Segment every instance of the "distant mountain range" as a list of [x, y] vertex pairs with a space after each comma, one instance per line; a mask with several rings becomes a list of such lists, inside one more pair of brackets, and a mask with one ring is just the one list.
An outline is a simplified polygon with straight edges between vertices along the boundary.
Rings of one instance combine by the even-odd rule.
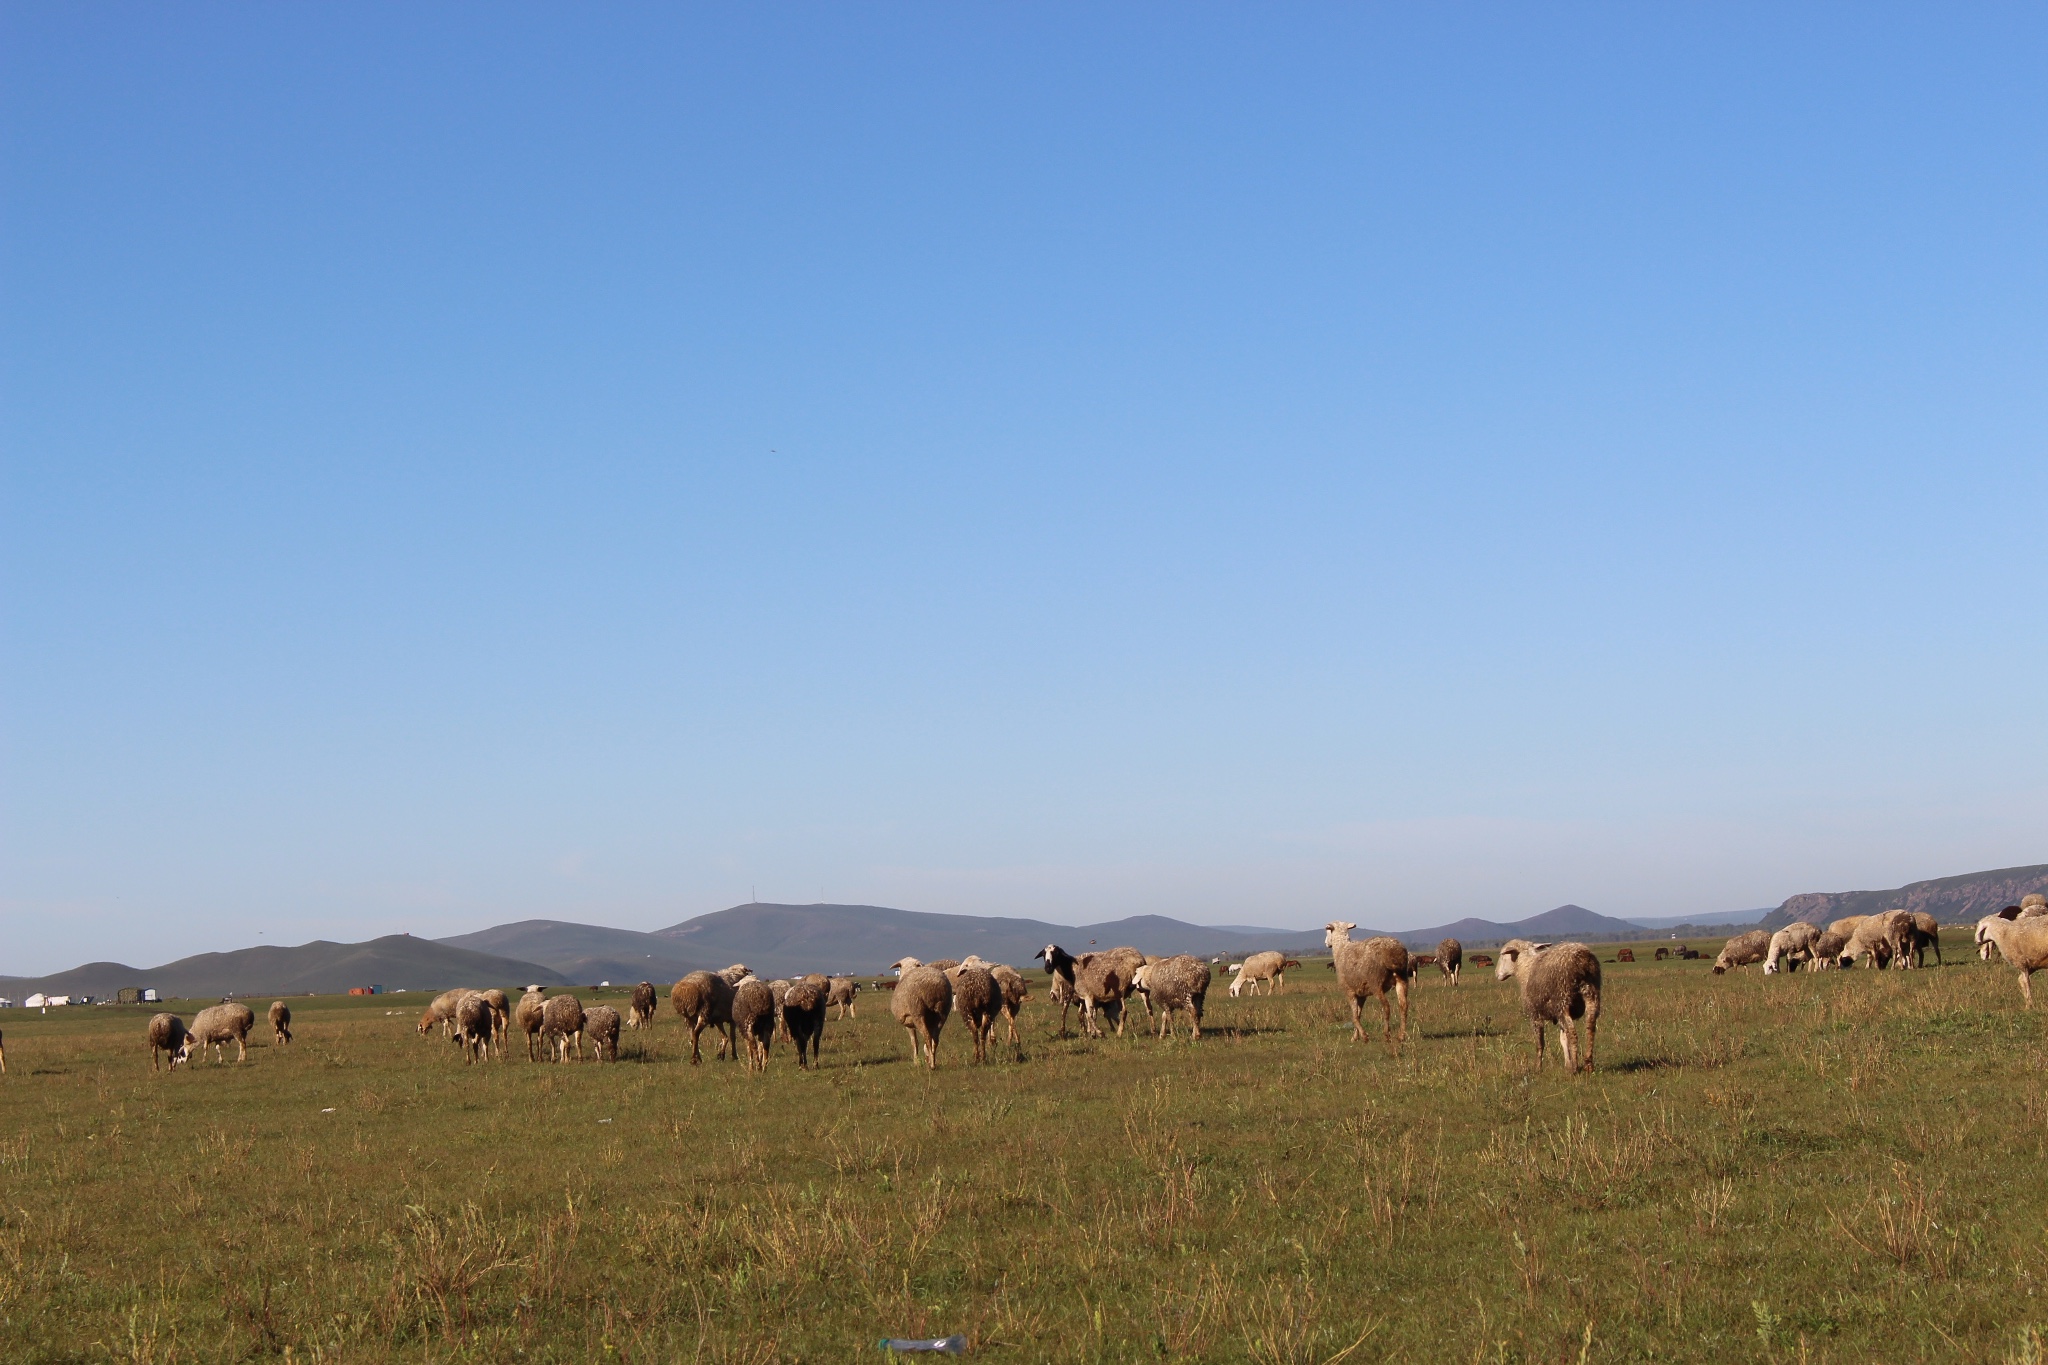
[[[1074, 927], [1029, 919], [922, 913], [868, 905], [754, 903], [723, 909], [651, 933], [548, 920], [524, 920], [436, 941], [398, 934], [355, 945], [324, 942], [199, 955], [144, 970], [117, 963], [94, 963], [46, 978], [0, 977], [0, 993], [18, 999], [34, 991], [110, 996], [122, 986], [152, 986], [167, 998], [212, 998], [227, 994], [331, 993], [373, 983], [391, 988], [442, 989], [454, 985], [562, 985], [676, 979], [690, 971], [742, 962], [769, 976], [809, 971], [880, 973], [899, 958], [981, 957], [1022, 967], [1048, 942], [1074, 951], [1128, 944], [1147, 952], [1237, 957], [1266, 948], [1301, 956], [1323, 952], [1322, 931], [1195, 925], [1155, 914]], [[1945, 922], [1968, 921], [2048, 887], [2048, 864], [1916, 882], [1893, 891], [1799, 894], [1761, 919], [1771, 929], [1797, 918], [1814, 922], [1898, 906], [1932, 913]], [[1481, 947], [1511, 938], [1617, 940], [1691, 929], [1704, 938], [1755, 922], [1760, 912], [1727, 912], [1682, 923], [1672, 918], [1628, 921], [1569, 904], [1512, 923], [1475, 918], [1390, 935], [1425, 951], [1447, 936]], [[1356, 938], [1384, 932], [1362, 925]]]
[[1775, 930], [1797, 919], [1821, 925], [1845, 916], [1874, 913], [1896, 908], [1932, 914], [1941, 923], [1971, 923], [2033, 893], [2048, 893], [2048, 864], [1994, 870], [1916, 882], [1891, 890], [1801, 894], [1789, 898], [1763, 920], [1761, 926]]

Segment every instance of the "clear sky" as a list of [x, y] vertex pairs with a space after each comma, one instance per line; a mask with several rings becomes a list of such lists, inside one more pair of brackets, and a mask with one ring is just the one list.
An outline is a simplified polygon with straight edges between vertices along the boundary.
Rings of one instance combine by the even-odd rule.
[[1474, 912], [1509, 919], [1569, 900], [1615, 915], [1702, 912], [2048, 858], [2048, 77], [2048, 12], [2037, 6], [312, 5], [11, 5], [0, 8], [0, 972], [395, 931], [442, 935], [538, 915], [650, 929], [757, 896], [1080, 921], [1151, 911], [1211, 922], [1415, 926]]

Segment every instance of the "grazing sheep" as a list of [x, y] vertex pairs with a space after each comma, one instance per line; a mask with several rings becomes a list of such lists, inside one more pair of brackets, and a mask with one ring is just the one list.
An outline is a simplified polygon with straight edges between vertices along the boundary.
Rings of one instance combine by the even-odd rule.
[[1844, 950], [1844, 962], [1859, 962], [1867, 958], [1875, 969], [1909, 965], [1910, 958], [1906, 950], [1911, 930], [1911, 920], [1904, 911], [1896, 910], [1859, 918]]
[[794, 1047], [798, 1066], [804, 1068], [808, 1049], [810, 1066], [816, 1067], [829, 999], [829, 986], [821, 986], [816, 980], [808, 978], [793, 984], [783, 1000], [782, 1015]]
[[1235, 975], [1228, 988], [1229, 995], [1235, 999], [1247, 987], [1256, 995], [1258, 982], [1266, 982], [1268, 995], [1284, 985], [1284, 973], [1288, 965], [1284, 953], [1268, 950], [1252, 954], [1234, 969]]
[[454, 1040], [463, 1052], [466, 1062], [473, 1064], [481, 1057], [488, 1059], [491, 1043], [497, 1032], [494, 1012], [484, 994], [472, 991], [457, 1002], [455, 1018]]
[[501, 1060], [509, 1036], [510, 1018], [510, 1003], [506, 992], [495, 987], [478, 992], [485, 1000], [492, 1013], [492, 1036]]
[[159, 1054], [168, 1054], [170, 1069], [174, 1071], [182, 1063], [189, 1059], [191, 1048], [191, 1037], [182, 1019], [172, 1013], [160, 1013], [153, 1016], [146, 1027], [146, 1041], [149, 1047], [153, 1072], [160, 1069]]
[[737, 1056], [738, 1046], [731, 1015], [734, 987], [721, 973], [699, 971], [688, 974], [673, 986], [670, 1003], [690, 1031], [693, 1065], [701, 1063], [699, 1038], [706, 1027], [722, 1032], [717, 1057]]
[[566, 1061], [572, 1039], [578, 1061], [583, 1059], [583, 1038], [586, 1016], [577, 996], [564, 994], [547, 998], [543, 1005], [541, 1036], [543, 1049], [557, 1062]]
[[1841, 968], [1849, 937], [1830, 928], [1820, 932], [1812, 947], [1812, 958], [1808, 970], [1835, 970]]
[[1768, 975], [1777, 973], [1789, 965], [1812, 961], [1816, 946], [1822, 937], [1822, 931], [1815, 925], [1802, 921], [1795, 921], [1772, 934], [1764, 963], [1764, 973]]
[[291, 1010], [283, 1000], [272, 1002], [268, 1011], [268, 1019], [273, 1031], [273, 1046], [289, 1044], [293, 1039], [290, 1028]]
[[246, 1059], [246, 1038], [255, 1021], [253, 1011], [241, 1003], [229, 1001], [203, 1009], [196, 1017], [189, 1029], [193, 1051], [201, 1052], [210, 1045], [215, 1051], [217, 1064], [224, 1062], [223, 1048], [226, 1041], [233, 1040], [238, 1044], [238, 1063]]
[[421, 1032], [428, 1032], [433, 1023], [438, 1023], [445, 1039], [453, 1035], [456, 1007], [462, 998], [472, 993], [470, 988], [453, 988], [443, 992], [432, 1001], [427, 1012], [431, 1022], [423, 1018]]
[[652, 982], [643, 981], [633, 988], [626, 1023], [633, 1029], [652, 1027], [657, 1010], [657, 991]]
[[621, 1022], [619, 1013], [612, 1006], [598, 1005], [587, 1011], [584, 1018], [583, 1033], [592, 1043], [595, 1058], [600, 1061], [617, 1062]]
[[1847, 945], [1853, 938], [1857, 930], [1868, 916], [1857, 915], [1839, 918], [1829, 923], [1824, 930], [1824, 935], [1839, 933], [1844, 945], [1844, 955], [1847, 951]]
[[953, 1005], [952, 983], [942, 970], [922, 965], [916, 958], [903, 958], [894, 966], [899, 975], [890, 1000], [892, 1014], [909, 1032], [913, 1049], [913, 1062], [918, 1061], [920, 1041], [923, 1046], [923, 1059], [930, 1070], [936, 1068], [936, 1050], [941, 1032]]
[[1435, 953], [1436, 963], [1441, 973], [1454, 987], [1459, 983], [1463, 954], [1461, 942], [1454, 938], [1446, 938], [1440, 942]]
[[731, 1007], [732, 1022], [747, 1047], [747, 1063], [750, 1071], [761, 1072], [766, 1070], [771, 1045], [777, 1026], [776, 1002], [770, 985], [753, 976], [741, 981], [734, 992]]
[[1399, 1046], [1392, 1033], [1392, 1007], [1387, 997], [1390, 988], [1399, 1004], [1401, 1016], [1399, 1042], [1406, 1041], [1409, 1018], [1409, 979], [1412, 974], [1405, 947], [1390, 936], [1354, 943], [1349, 937], [1356, 924], [1338, 921], [1325, 924], [1326, 944], [1331, 949], [1341, 991], [1350, 1000], [1355, 1042], [1368, 1039], [1361, 1019], [1366, 994], [1377, 996], [1383, 1010], [1383, 1031], [1392, 1045]]
[[1747, 932], [1727, 940], [1716, 960], [1713, 969], [1714, 974], [1723, 974], [1731, 968], [1751, 965], [1766, 960], [1772, 934], [1760, 929]]
[[1163, 1038], [1173, 1031], [1173, 1017], [1178, 1009], [1188, 1014], [1192, 1039], [1199, 1039], [1202, 1014], [1207, 991], [1212, 983], [1210, 964], [1185, 954], [1143, 965], [1134, 976], [1134, 986], [1143, 991], [1149, 1003], [1158, 1007], [1159, 1036]]
[[[1544, 1026], [1555, 1023], [1568, 1072], [1593, 1069], [1597, 1020], [1600, 1012], [1601, 966], [1596, 954], [1581, 943], [1535, 945], [1523, 940], [1513, 940], [1501, 946], [1496, 980], [1519, 979], [1522, 1003], [1534, 1029], [1538, 1066], [1542, 1064], [1545, 1049]], [[1584, 1016], [1587, 1034], [1583, 1065], [1576, 1056], [1576, 1020]]]
[[526, 1035], [529, 1061], [538, 1060], [539, 1037], [543, 1025], [545, 997], [541, 987], [531, 985], [523, 995], [515, 1010], [515, 1020]]
[[2048, 967], [2048, 917], [2034, 916], [2018, 920], [2010, 920], [1994, 915], [1980, 919], [1976, 931], [1978, 944], [1995, 946], [2007, 963], [2018, 970], [2020, 985], [2027, 1008], [2031, 1008], [2031, 973]]
[[951, 984], [954, 1009], [969, 1029], [976, 1064], [988, 1061], [988, 1045], [1002, 1008], [1002, 991], [994, 976], [986, 967], [972, 963], [963, 963], [943, 972]]
[[1033, 956], [1045, 960], [1047, 972], [1063, 979], [1072, 990], [1082, 1010], [1084, 1030], [1091, 1037], [1102, 1037], [1102, 1031], [1097, 1021], [1098, 1010], [1111, 1016], [1120, 1037], [1124, 1027], [1124, 1001], [1129, 994], [1131, 977], [1144, 958], [1133, 949], [1121, 948], [1074, 957], [1056, 945], [1049, 944]]
[[840, 1011], [838, 1017], [842, 1020], [855, 1015], [856, 998], [861, 988], [859, 981], [849, 977], [833, 977], [828, 988], [828, 1005], [838, 1007]]
[[416, 1031], [422, 1038], [432, 1032], [439, 1020], [430, 1006], [428, 1009], [424, 1010], [416, 1026]]
[[1938, 966], [1944, 965], [1941, 952], [1939, 923], [1933, 915], [1926, 912], [1909, 912], [1911, 953], [1915, 965], [1924, 965], [1925, 950], [1932, 947]]

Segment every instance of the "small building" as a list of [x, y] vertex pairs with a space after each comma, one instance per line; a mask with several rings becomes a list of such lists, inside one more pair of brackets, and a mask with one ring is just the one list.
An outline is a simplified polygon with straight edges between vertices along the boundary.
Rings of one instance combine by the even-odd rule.
[[132, 1004], [155, 1000], [156, 996], [154, 991], [132, 986], [120, 988], [116, 993], [115, 1004]]
[[46, 1007], [48, 1003], [47, 997], [41, 993], [33, 993], [26, 998], [24, 1002], [26, 1008], [36, 1009]]
[[378, 983], [366, 986], [350, 987], [348, 993], [352, 996], [371, 996], [385, 994], [384, 987]]

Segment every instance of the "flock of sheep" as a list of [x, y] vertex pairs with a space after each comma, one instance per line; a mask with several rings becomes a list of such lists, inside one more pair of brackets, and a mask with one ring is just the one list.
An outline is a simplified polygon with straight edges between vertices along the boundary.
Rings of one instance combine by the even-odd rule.
[[[690, 1033], [692, 1064], [700, 1063], [703, 1031], [718, 1033], [718, 1058], [737, 1057], [743, 1039], [750, 1069], [764, 1071], [776, 1036], [792, 1043], [798, 1067], [815, 1066], [828, 1009], [852, 1016], [861, 984], [849, 976], [763, 980], [742, 963], [719, 971], [694, 971], [673, 985], [669, 1003]], [[1185, 1014], [1191, 1038], [1198, 1038], [1213, 965], [1187, 954], [1156, 958], [1128, 946], [1077, 955], [1050, 943], [1034, 955], [1050, 978], [1048, 999], [1061, 1007], [1061, 1036], [1077, 1006], [1086, 1036], [1101, 1037], [1107, 1024], [1123, 1035], [1127, 1005], [1140, 1002], [1162, 1038], [1174, 1033], [1176, 1016]], [[501, 990], [454, 989], [437, 996], [418, 1021], [418, 1033], [453, 1039], [470, 1063], [504, 1055], [515, 1024], [525, 1035], [529, 1060], [583, 1058], [586, 1041], [598, 1060], [617, 1060], [622, 1020], [610, 1005], [584, 1009], [577, 997], [530, 987], [515, 1006]], [[889, 1007], [909, 1036], [913, 1059], [935, 1069], [941, 1032], [955, 1015], [968, 1027], [976, 1063], [991, 1059], [997, 1022], [1006, 1022], [1008, 1042], [1018, 1044], [1017, 1018], [1030, 986], [1016, 969], [971, 957], [927, 963], [907, 957], [894, 964]], [[1761, 962], [1766, 975], [1795, 968], [1914, 967], [1931, 947], [1940, 962], [1938, 927], [1930, 914], [1895, 910], [1816, 926], [1798, 921], [1774, 933], [1758, 929], [1728, 940], [1713, 967], [1715, 974]], [[1516, 981], [1541, 1065], [1548, 1027], [1556, 1026], [1567, 1071], [1591, 1070], [1601, 1001], [1601, 959], [1583, 943], [1538, 944], [1516, 939], [1498, 949], [1496, 980]], [[1396, 1049], [1407, 1040], [1410, 990], [1419, 969], [1432, 964], [1455, 986], [1465, 957], [1457, 939], [1445, 939], [1433, 955], [1413, 955], [1394, 937], [1352, 941], [1353, 924], [1334, 920], [1324, 928], [1341, 994], [1350, 1002], [1354, 1040], [1366, 1040], [1365, 1010], [1370, 999], [1382, 1009], [1382, 1036]], [[246, 1005], [231, 1000], [202, 1010], [188, 1027], [176, 1014], [157, 1013], [146, 1029], [153, 1070], [167, 1054], [172, 1069], [211, 1046], [219, 1063], [231, 1041], [242, 1061], [255, 1016]], [[2048, 967], [2048, 897], [2034, 895], [1978, 922], [1975, 938], [1984, 961], [1998, 955], [2018, 970], [2023, 998], [2031, 1008], [2031, 973]], [[1281, 988], [1286, 971], [1301, 965], [1277, 952], [1261, 952], [1235, 965], [1229, 995]], [[657, 987], [644, 981], [633, 990], [625, 1026], [648, 1028], [656, 1019]], [[280, 1000], [268, 1009], [274, 1044], [290, 1044], [291, 1010]], [[1576, 1038], [1579, 1020], [1586, 1026], [1583, 1053]]]

